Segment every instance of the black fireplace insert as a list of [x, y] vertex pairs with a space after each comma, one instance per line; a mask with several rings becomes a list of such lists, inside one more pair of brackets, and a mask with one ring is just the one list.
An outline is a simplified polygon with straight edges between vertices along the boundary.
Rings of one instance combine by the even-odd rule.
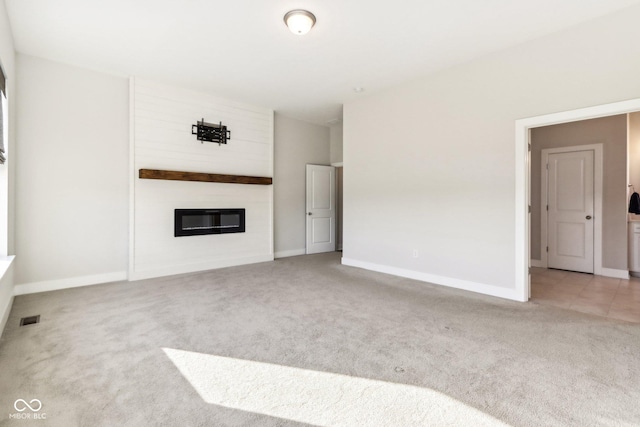
[[245, 209], [175, 209], [175, 224], [174, 237], [198, 235], [215, 234], [236, 233], [245, 232]]

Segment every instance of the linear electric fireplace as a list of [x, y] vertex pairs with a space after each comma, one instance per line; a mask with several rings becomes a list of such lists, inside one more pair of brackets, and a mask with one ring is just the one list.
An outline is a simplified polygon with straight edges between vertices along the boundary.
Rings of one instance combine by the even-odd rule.
[[211, 234], [238, 233], [245, 232], [245, 209], [175, 209], [175, 228], [174, 237]]

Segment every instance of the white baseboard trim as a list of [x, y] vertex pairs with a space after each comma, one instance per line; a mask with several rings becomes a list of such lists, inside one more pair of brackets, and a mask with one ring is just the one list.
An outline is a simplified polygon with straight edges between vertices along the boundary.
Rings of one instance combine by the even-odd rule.
[[211, 262], [170, 266], [168, 267], [134, 271], [130, 273], [129, 278], [130, 281], [142, 280], [146, 279], [198, 272], [236, 266], [252, 264], [273, 261], [275, 257], [271, 254], [266, 255], [261, 255], [223, 260], [218, 260]]
[[602, 276], [616, 278], [629, 280], [629, 271], [625, 270], [614, 269], [606, 268], [603, 267], [601, 272]]
[[342, 265], [351, 266], [407, 278], [430, 283], [464, 290], [478, 293], [522, 302], [521, 296], [513, 289], [499, 287], [485, 284], [431, 274], [393, 267], [351, 259], [342, 257]]
[[[615, 278], [624, 279], [628, 280], [630, 276], [628, 270], [622, 270], [606, 268], [602, 267], [600, 274], [602, 276]], [[537, 260], [531, 259], [530, 262], [531, 267], [537, 267], [544, 268], [542, 264], [541, 260]]]
[[35, 282], [14, 285], [14, 295], [22, 295], [56, 290], [100, 284], [127, 280], [127, 273], [123, 271], [124, 272], [116, 272], [94, 275], [75, 277], [63, 279]]
[[281, 258], [297, 256], [306, 254], [306, 249], [301, 249], [291, 250], [275, 252], [275, 258]]

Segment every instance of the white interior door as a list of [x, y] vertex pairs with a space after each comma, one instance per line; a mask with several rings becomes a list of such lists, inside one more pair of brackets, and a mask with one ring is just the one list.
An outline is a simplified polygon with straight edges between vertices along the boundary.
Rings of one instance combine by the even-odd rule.
[[588, 273], [594, 273], [594, 151], [580, 151], [549, 154], [548, 159], [548, 239], [548, 267]]
[[309, 254], [334, 251], [336, 247], [335, 238], [336, 203], [335, 186], [335, 168], [331, 166], [310, 165], [306, 165], [306, 253]]

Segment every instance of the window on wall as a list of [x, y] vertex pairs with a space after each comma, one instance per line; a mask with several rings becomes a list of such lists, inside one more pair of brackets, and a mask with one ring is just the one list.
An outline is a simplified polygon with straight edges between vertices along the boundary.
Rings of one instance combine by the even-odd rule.
[[5, 160], [5, 142], [7, 139], [7, 125], [6, 127], [7, 119], [7, 82], [4, 76], [4, 72], [0, 66], [0, 164], [4, 164]]
[[8, 116], [7, 111], [7, 101], [3, 91], [0, 95], [0, 165], [4, 164], [6, 160], [6, 153], [5, 148], [8, 135], [7, 128], [7, 120]]
[[[6, 151], [8, 144], [8, 105], [6, 95], [6, 77], [0, 65], [0, 257], [8, 256], [9, 242], [8, 234], [9, 202], [8, 169], [4, 165], [7, 155]], [[0, 270], [0, 278], [3, 272]]]
[[6, 160], [6, 154], [5, 149], [8, 132], [7, 131], [7, 118], [6, 87], [6, 81], [4, 73], [0, 66], [0, 164], [4, 164]]

